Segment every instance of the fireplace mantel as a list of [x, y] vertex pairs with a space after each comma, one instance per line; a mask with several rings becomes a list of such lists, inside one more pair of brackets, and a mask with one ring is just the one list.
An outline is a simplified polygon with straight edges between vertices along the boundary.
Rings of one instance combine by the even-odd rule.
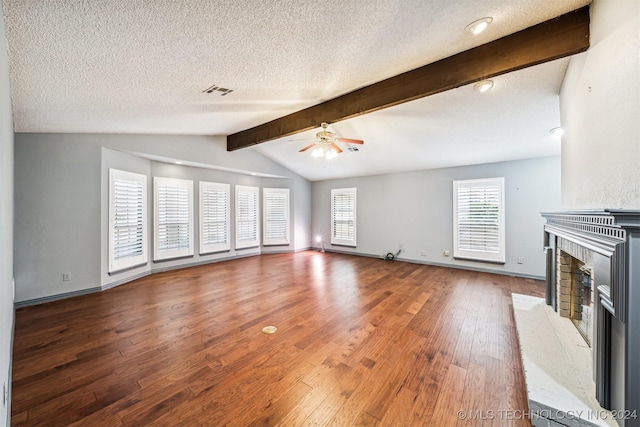
[[[600, 255], [594, 260], [597, 280], [596, 285], [601, 294], [602, 302], [611, 313], [621, 321], [625, 323], [628, 307], [627, 301], [628, 281], [625, 272], [628, 263], [627, 250], [628, 234], [634, 231], [640, 232], [640, 211], [620, 210], [610, 210], [569, 211], [541, 213], [547, 220], [545, 227], [545, 236], [553, 235], [575, 243]], [[548, 243], [545, 239], [545, 247], [549, 247]], [[555, 304], [549, 302], [555, 309]]]
[[595, 335], [593, 345], [594, 379], [596, 383], [596, 397], [602, 406], [617, 411], [637, 411], [636, 418], [618, 420], [621, 427], [640, 426], [640, 339], [640, 252], [640, 210], [604, 209], [541, 213], [547, 221], [544, 227], [544, 242], [547, 255], [547, 287], [546, 302], [557, 310], [557, 304], [555, 295], [556, 277], [555, 267], [557, 246], [560, 241], [590, 252], [595, 284]]

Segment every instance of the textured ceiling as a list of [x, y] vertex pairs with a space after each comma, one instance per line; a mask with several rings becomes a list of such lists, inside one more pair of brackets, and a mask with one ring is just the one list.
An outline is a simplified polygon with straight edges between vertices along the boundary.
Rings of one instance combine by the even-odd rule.
[[[364, 2], [360, 0], [225, 0], [221, 1], [133, 0], [128, 1], [54, 0], [3, 0], [10, 62], [11, 91], [16, 132], [57, 132], [228, 135], [501, 37], [588, 4], [586, 0], [373, 0]], [[546, 143], [549, 128], [559, 124], [557, 97], [567, 62], [562, 60], [499, 77], [493, 90], [485, 98], [466, 87], [332, 125], [333, 130], [347, 137], [365, 139], [361, 153], [346, 152], [329, 165], [303, 161], [292, 142], [273, 141], [254, 148], [311, 180], [559, 154], [559, 145]], [[487, 31], [476, 38], [463, 30], [468, 23], [486, 15], [495, 19]], [[202, 93], [212, 85], [234, 90], [227, 95]]]

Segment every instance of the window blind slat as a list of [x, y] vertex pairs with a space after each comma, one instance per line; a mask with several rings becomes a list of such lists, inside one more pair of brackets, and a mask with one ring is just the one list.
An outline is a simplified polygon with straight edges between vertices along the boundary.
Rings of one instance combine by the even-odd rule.
[[192, 194], [193, 183], [189, 180], [174, 179], [155, 177], [156, 206], [155, 221], [155, 259], [166, 259], [189, 255], [193, 255]]
[[264, 188], [263, 193], [264, 227], [264, 236], [263, 244], [268, 245], [289, 244], [289, 189], [280, 189]]
[[[119, 260], [124, 258], [135, 257], [142, 253], [142, 225], [144, 220], [142, 207], [143, 193], [144, 189], [142, 183], [127, 181], [116, 179], [114, 187], [115, 192], [114, 197], [115, 202], [114, 235], [114, 247], [115, 259]], [[140, 234], [140, 238], [133, 240], [130, 238], [131, 234], [136, 235]]]
[[332, 190], [332, 203], [331, 242], [335, 244], [354, 246], [356, 245], [356, 188], [350, 189], [336, 189]]
[[463, 258], [504, 262], [504, 243], [503, 194], [504, 178], [461, 181], [454, 181], [454, 256]]
[[189, 192], [187, 188], [177, 187], [169, 185], [158, 185], [158, 238], [157, 243], [159, 251], [166, 251], [181, 248], [189, 248], [190, 244], [190, 231]]
[[109, 269], [110, 273], [147, 262], [146, 239], [146, 176], [134, 173], [110, 169], [109, 204]]
[[258, 212], [258, 195], [259, 189], [255, 187], [242, 186], [236, 185], [236, 248], [247, 248], [259, 245]]
[[228, 229], [229, 221], [229, 186], [224, 184], [206, 183], [201, 183], [201, 253], [228, 249], [229, 237]]

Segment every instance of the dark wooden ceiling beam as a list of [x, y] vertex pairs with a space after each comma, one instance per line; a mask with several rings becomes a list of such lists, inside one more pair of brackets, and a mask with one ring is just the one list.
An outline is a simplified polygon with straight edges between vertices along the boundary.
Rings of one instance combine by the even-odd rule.
[[332, 123], [403, 103], [503, 74], [586, 51], [589, 46], [589, 6], [574, 11], [494, 41], [359, 89], [341, 96], [249, 129], [232, 134], [227, 137], [227, 150], [232, 151], [318, 127], [323, 122]]

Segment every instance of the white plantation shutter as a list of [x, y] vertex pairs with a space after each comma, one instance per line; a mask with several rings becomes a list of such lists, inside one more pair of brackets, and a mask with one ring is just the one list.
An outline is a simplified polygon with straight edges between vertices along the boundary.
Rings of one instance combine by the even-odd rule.
[[504, 178], [493, 178], [491, 179], [484, 179], [460, 181], [453, 181], [454, 225], [454, 257], [468, 259], [505, 263], [504, 189]]
[[259, 189], [254, 187], [235, 185], [235, 189], [236, 229], [236, 249], [241, 249], [259, 246], [259, 214], [258, 203]]
[[148, 261], [147, 246], [146, 214], [147, 210], [147, 176], [143, 175], [109, 168], [109, 273], [144, 264]]
[[331, 243], [337, 245], [356, 246], [356, 188], [349, 188], [345, 189], [331, 189]]
[[193, 181], [188, 180], [154, 177], [154, 197], [154, 260], [159, 260], [193, 255]]
[[200, 196], [199, 200], [200, 212], [199, 218], [200, 224], [200, 254], [229, 250], [230, 248], [230, 185], [228, 184], [205, 182], [199, 182]]
[[263, 188], [263, 245], [282, 245], [289, 244], [289, 197], [290, 193], [288, 189]]

